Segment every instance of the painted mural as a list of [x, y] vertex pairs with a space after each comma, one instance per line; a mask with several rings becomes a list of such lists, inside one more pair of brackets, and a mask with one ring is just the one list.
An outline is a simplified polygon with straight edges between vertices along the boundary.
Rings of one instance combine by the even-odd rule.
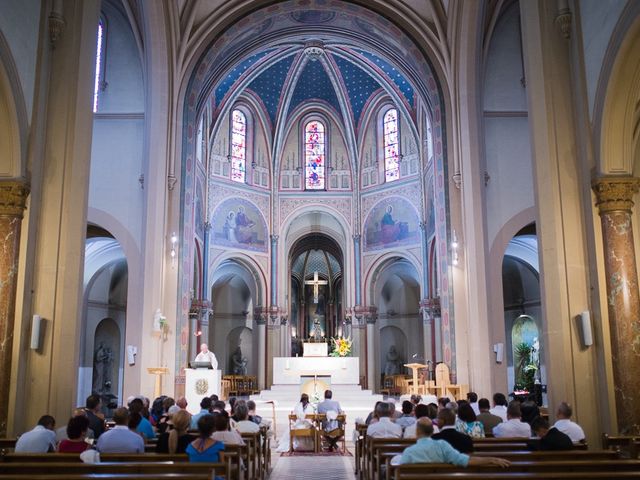
[[196, 192], [195, 215], [195, 230], [196, 234], [200, 239], [204, 239], [204, 225], [203, 196], [203, 192], [202, 179], [198, 178], [196, 186]]
[[267, 227], [261, 213], [254, 204], [241, 198], [230, 198], [221, 203], [216, 209], [212, 217], [212, 244], [216, 245], [243, 249], [262, 252], [267, 252]]
[[369, 251], [419, 243], [419, 219], [414, 207], [406, 200], [400, 197], [391, 197], [381, 201], [374, 206], [367, 218], [364, 229], [365, 235], [364, 250]]

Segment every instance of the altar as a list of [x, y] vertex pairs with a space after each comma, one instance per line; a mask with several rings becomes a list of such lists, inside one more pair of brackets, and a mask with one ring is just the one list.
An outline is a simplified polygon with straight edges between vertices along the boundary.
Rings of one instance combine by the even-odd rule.
[[317, 376], [330, 377], [330, 385], [358, 385], [360, 380], [359, 363], [359, 358], [355, 357], [275, 357], [273, 360], [273, 383], [277, 385], [300, 385], [302, 377]]

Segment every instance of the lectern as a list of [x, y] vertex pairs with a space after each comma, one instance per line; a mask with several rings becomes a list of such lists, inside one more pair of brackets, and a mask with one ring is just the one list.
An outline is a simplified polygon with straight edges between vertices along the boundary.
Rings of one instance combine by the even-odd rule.
[[214, 394], [221, 395], [221, 370], [217, 370], [202, 368], [188, 368], [184, 370], [186, 375], [185, 384], [185, 397], [188, 403], [187, 410], [192, 414], [200, 413], [200, 403], [203, 397]]
[[428, 367], [427, 365], [416, 363], [411, 363], [403, 365], [408, 368], [412, 369], [413, 379], [412, 385], [410, 391], [411, 394], [419, 394], [418, 381], [418, 373], [419, 369]]

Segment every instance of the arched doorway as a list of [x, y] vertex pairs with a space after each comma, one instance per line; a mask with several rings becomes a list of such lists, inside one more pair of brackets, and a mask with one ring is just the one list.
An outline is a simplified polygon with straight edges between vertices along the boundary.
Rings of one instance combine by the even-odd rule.
[[342, 328], [343, 314], [340, 309], [342, 302], [342, 282], [343, 260], [342, 251], [335, 240], [324, 234], [313, 233], [299, 239], [293, 246], [289, 258], [291, 284], [290, 311], [290, 320], [292, 340], [292, 354], [301, 354], [300, 345], [301, 340], [326, 340], [344, 333]]
[[241, 260], [232, 258], [223, 262], [215, 271], [212, 279], [211, 294], [213, 309], [212, 319], [209, 324], [208, 331], [203, 331], [202, 342], [207, 342], [216, 355], [222, 372], [227, 375], [236, 374], [240, 369], [248, 375], [258, 375], [258, 356], [252, 353], [258, 351], [258, 337], [254, 335], [253, 322], [254, 308], [259, 301], [259, 294], [255, 277], [250, 269]]
[[371, 299], [377, 308], [378, 316], [376, 333], [377, 359], [375, 370], [375, 376], [378, 385], [384, 375], [402, 374], [407, 373], [404, 365], [410, 361], [425, 363], [431, 359], [425, 359], [425, 339], [422, 318], [419, 313], [420, 291], [420, 276], [414, 264], [402, 257], [391, 257], [382, 263], [374, 275], [371, 291]]
[[532, 224], [519, 232], [508, 244], [502, 264], [503, 297], [504, 301], [505, 353], [507, 366], [508, 388], [510, 392], [526, 392], [536, 395], [538, 403], [543, 404], [543, 386], [546, 382], [546, 374], [543, 356], [542, 334], [543, 327], [538, 260], [538, 246], [535, 225]]
[[123, 251], [118, 241], [102, 228], [90, 224], [88, 228], [85, 250], [83, 321], [80, 348], [79, 382], [77, 404], [83, 405], [87, 396], [95, 393], [102, 397], [106, 412], [123, 402], [125, 336], [127, 317], [128, 264]]

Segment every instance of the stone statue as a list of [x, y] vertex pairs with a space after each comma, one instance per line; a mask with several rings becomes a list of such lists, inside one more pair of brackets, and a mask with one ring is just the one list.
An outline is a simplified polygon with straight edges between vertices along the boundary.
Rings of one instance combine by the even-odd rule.
[[395, 345], [391, 345], [386, 356], [386, 360], [384, 372], [385, 375], [395, 375], [399, 374], [399, 355], [396, 349]]
[[111, 380], [111, 365], [113, 361], [113, 354], [112, 349], [105, 345], [104, 341], [101, 341], [94, 354], [93, 375], [93, 380], [92, 385], [93, 391], [101, 393], [110, 390]]
[[242, 355], [241, 348], [239, 344], [232, 356], [232, 370], [234, 375], [247, 375], [247, 369], [248, 359]]

